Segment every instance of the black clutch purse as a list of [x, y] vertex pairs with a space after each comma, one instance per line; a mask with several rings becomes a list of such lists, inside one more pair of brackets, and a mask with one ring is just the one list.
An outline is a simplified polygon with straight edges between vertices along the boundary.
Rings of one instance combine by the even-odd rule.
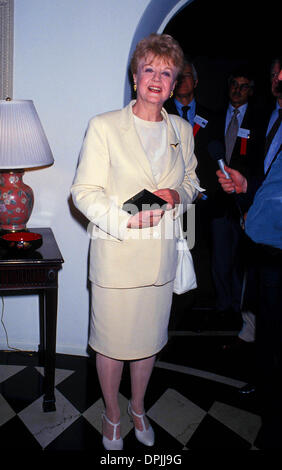
[[126, 211], [132, 215], [134, 215], [138, 212], [144, 210], [148, 210], [161, 209], [165, 210], [167, 203], [168, 202], [153, 193], [145, 189], [136, 194], [132, 197], [124, 202], [122, 209]]

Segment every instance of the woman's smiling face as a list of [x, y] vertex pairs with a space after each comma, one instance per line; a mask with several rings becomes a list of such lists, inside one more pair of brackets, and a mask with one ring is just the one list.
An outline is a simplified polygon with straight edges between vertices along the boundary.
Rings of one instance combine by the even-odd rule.
[[169, 97], [176, 84], [177, 70], [175, 66], [171, 62], [159, 57], [154, 57], [153, 55], [149, 55], [139, 62], [137, 73], [133, 75], [134, 81], [137, 87], [137, 100], [144, 102], [142, 103], [158, 104], [161, 106]]

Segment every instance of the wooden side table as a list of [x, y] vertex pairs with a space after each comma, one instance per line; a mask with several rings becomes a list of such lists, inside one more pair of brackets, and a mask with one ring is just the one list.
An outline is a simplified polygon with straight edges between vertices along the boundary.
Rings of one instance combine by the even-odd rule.
[[44, 366], [44, 387], [43, 410], [47, 412], [56, 410], [54, 389], [55, 385], [55, 366], [56, 344], [57, 320], [58, 278], [58, 272], [64, 262], [53, 233], [50, 228], [33, 228], [29, 230], [38, 233], [42, 235], [43, 242], [41, 247], [37, 250], [29, 254], [28, 252], [21, 254], [13, 255], [8, 251], [0, 247], [0, 294], [3, 295], [7, 294], [38, 293], [40, 301], [40, 334], [39, 357], [39, 364]]

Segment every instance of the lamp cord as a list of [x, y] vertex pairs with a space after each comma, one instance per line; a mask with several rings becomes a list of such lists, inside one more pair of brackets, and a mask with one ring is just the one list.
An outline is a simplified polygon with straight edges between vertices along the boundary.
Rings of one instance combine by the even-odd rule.
[[9, 344], [8, 334], [4, 321], [4, 306], [5, 308], [4, 302], [4, 298], [5, 297], [1, 296], [2, 302], [2, 303], [1, 322], [5, 333], [7, 346], [9, 350], [10, 350], [27, 353], [34, 353], [34, 351], [30, 351], [18, 349], [19, 348], [11, 347]]

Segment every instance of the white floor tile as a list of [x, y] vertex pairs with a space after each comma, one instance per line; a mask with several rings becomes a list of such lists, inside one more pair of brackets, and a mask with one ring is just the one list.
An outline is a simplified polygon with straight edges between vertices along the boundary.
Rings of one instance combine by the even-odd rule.
[[237, 388], [241, 388], [247, 384], [247, 383], [239, 380], [223, 376], [207, 371], [197, 369], [181, 365], [174, 364], [161, 361], [156, 361], [156, 367], [160, 368], [174, 371], [189, 375], [190, 375], [225, 384]]
[[56, 411], [44, 413], [42, 409], [42, 396], [18, 414], [20, 418], [42, 447], [44, 448], [76, 420], [80, 415], [79, 411], [57, 390], [55, 390], [56, 404]]
[[[55, 369], [55, 386], [56, 386], [64, 380], [75, 372], [76, 371], [60, 369]], [[44, 367], [36, 367], [37, 371], [41, 373], [44, 377]]]
[[223, 424], [231, 429], [243, 438], [249, 442], [253, 443], [256, 437], [261, 426], [261, 420], [260, 416], [251, 413], [241, 409], [215, 401], [208, 413]]
[[206, 412], [173, 389], [167, 389], [165, 393], [160, 398], [146, 414], [150, 417], [180, 442], [185, 445], [199, 425], [206, 414]]
[[[102, 434], [102, 412], [105, 410], [104, 405], [102, 398], [101, 398], [83, 413], [84, 418], [88, 420], [92, 426]], [[127, 412], [128, 400], [121, 394], [119, 394], [119, 403], [121, 415], [120, 422], [121, 420], [121, 436], [124, 438], [130, 431], [134, 427]]]
[[0, 368], [0, 383], [3, 382], [9, 378], [25, 368], [25, 366], [21, 366], [5, 365], [1, 365]]

